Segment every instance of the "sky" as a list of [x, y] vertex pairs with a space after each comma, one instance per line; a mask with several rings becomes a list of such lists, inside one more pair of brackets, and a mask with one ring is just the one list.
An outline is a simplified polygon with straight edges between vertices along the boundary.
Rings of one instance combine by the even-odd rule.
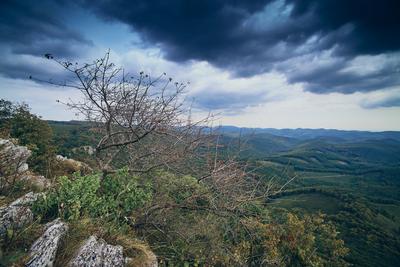
[[73, 1], [61, 0], [1, 0], [0, 8], [0, 98], [28, 103], [34, 113], [51, 120], [75, 120], [75, 113], [56, 101], [80, 100], [81, 95], [77, 90], [34, 82], [29, 76], [44, 80], [62, 78], [65, 71], [44, 57], [48, 52], [58, 58], [85, 63], [101, 57], [109, 48], [113, 62], [131, 73], [145, 71], [155, 76], [165, 72], [176, 80], [191, 82], [186, 91], [186, 97], [192, 101], [194, 111], [199, 117], [210, 112], [217, 114], [217, 124], [247, 127], [298, 128], [327, 128], [380, 131], [387, 130], [400, 130], [400, 0], [254, 0], [250, 1], [228, 0], [105, 0], [98, 1], [80, 0]]

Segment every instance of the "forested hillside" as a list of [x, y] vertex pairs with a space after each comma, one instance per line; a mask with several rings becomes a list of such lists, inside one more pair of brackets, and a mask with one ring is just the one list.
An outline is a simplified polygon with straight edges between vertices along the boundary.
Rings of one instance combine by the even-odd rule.
[[[308, 136], [293, 134], [298, 131], [274, 131], [280, 135], [271, 134], [269, 128], [264, 134], [262, 130], [248, 131], [233, 127], [221, 127], [224, 142], [228, 144], [239, 138], [246, 143], [246, 149], [241, 150], [241, 160], [251, 161], [258, 173], [266, 180], [274, 179], [283, 183], [295, 176], [284, 191], [270, 197], [267, 206], [269, 211], [279, 213], [281, 209], [289, 210], [300, 216], [324, 213], [329, 221], [333, 221], [350, 251], [345, 260], [356, 266], [395, 266], [400, 258], [400, 226], [400, 148], [399, 133], [395, 132], [388, 133], [350, 132], [334, 131], [335, 136], [320, 130], [307, 130]], [[79, 158], [83, 154], [74, 148], [91, 144], [87, 125], [80, 122], [49, 122], [59, 141], [61, 153], [65, 151], [70, 156]], [[291, 132], [290, 138], [286, 132]]]
[[[148, 175], [132, 177], [122, 169], [102, 182], [101, 188], [95, 175], [73, 174], [77, 169], [72, 165], [61, 165], [51, 160], [52, 155], [57, 154], [85, 162], [90, 166], [95, 166], [91, 148], [95, 146], [95, 141], [98, 136], [90, 123], [75, 121], [67, 122], [43, 121], [31, 114], [25, 105], [13, 110], [2, 123], [3, 135], [19, 138], [19, 143], [35, 149], [29, 163], [32, 168], [52, 180], [57, 180], [57, 186], [50, 192], [46, 201], [36, 204], [34, 210], [45, 222], [58, 216], [65, 218], [82, 237], [89, 235], [79, 225], [84, 222], [92, 231], [106, 231], [102, 236], [108, 240], [115, 240], [123, 236], [134, 236], [149, 244], [162, 262], [185, 262], [189, 264], [206, 264], [211, 256], [216, 263], [246, 260], [249, 251], [264, 249], [252, 247], [263, 243], [274, 246], [274, 250], [267, 249], [264, 259], [278, 255], [285, 258], [293, 246], [305, 252], [316, 244], [322, 252], [340, 248], [325, 237], [320, 236], [319, 244], [304, 243], [308, 235], [328, 235], [335, 240], [333, 229], [338, 230], [338, 236], [350, 250], [344, 260], [356, 266], [395, 266], [399, 256], [400, 199], [398, 194], [400, 187], [400, 142], [395, 139], [388, 139], [386, 134], [373, 133], [374, 138], [355, 141], [328, 136], [319, 136], [307, 139], [303, 136], [299, 138], [263, 133], [245, 133], [238, 136], [237, 131], [225, 131], [219, 140], [222, 154], [238, 140], [247, 144], [240, 151], [239, 160], [252, 166], [264, 183], [272, 182], [278, 188], [290, 181], [283, 190], [276, 190], [261, 201], [257, 200], [240, 212], [247, 212], [246, 219], [236, 218], [246, 227], [241, 230], [230, 221], [235, 217], [220, 216], [207, 208], [208, 189], [197, 183], [195, 176], [181, 176], [159, 170], [151, 175], [158, 177], [150, 183], [146, 182]], [[21, 259], [24, 254], [15, 246], [28, 247], [30, 241], [22, 236], [3, 243], [3, 261], [10, 262]], [[11, 185], [12, 191], [3, 191], [5, 204], [28, 189], [18, 183]], [[153, 209], [160, 203], [169, 203], [170, 207], [149, 217], [147, 209]], [[57, 262], [65, 262], [71, 254], [67, 251]], [[286, 244], [286, 238], [293, 235], [297, 236], [293, 243]], [[126, 186], [132, 189], [131, 193], [117, 193]], [[61, 211], [56, 205], [73, 201]], [[45, 130], [47, 138], [36, 138], [37, 134]], [[107, 230], [97, 224], [102, 221], [110, 225]], [[134, 214], [134, 221], [121, 221], [117, 218], [129, 218]], [[69, 236], [70, 242], [77, 242], [79, 236]], [[326, 228], [320, 228], [323, 222], [333, 222]], [[237, 252], [230, 257], [224, 253], [232, 250]], [[271, 235], [279, 239], [279, 243], [272, 243]], [[245, 229], [252, 232], [251, 236], [240, 232]], [[300, 256], [299, 265], [308, 265]], [[40, 224], [34, 224], [31, 229], [40, 229]], [[25, 131], [25, 127], [30, 127], [35, 131]], [[253, 220], [257, 218], [264, 218], [265, 222]], [[292, 264], [293, 259], [280, 264]], [[146, 226], [150, 219], [152, 227]], [[343, 266], [337, 262], [332, 265]], [[78, 199], [79, 209], [75, 206]], [[103, 193], [107, 197], [102, 201]]]
[[[350, 253], [345, 259], [356, 266], [395, 266], [399, 257], [400, 241], [398, 237], [400, 233], [400, 199], [399, 195], [400, 185], [400, 141], [394, 138], [388, 138], [387, 133], [363, 133], [364, 138], [350, 137], [346, 140], [328, 135], [324, 136], [319, 129], [312, 135], [313, 130], [307, 130], [312, 137], [307, 139], [303, 135], [297, 138], [267, 133], [242, 132], [239, 137], [240, 129], [226, 130], [229, 128], [221, 127], [226, 144], [232, 143], [235, 138], [240, 138], [247, 143], [246, 148], [242, 152], [242, 160], [253, 162], [257, 167], [257, 172], [267, 180], [273, 178], [282, 182], [295, 177], [288, 186], [285, 191], [271, 197], [268, 206], [271, 210], [283, 208], [299, 215], [325, 213], [329, 220], [333, 221], [340, 233], [339, 235], [350, 249]], [[80, 157], [83, 153], [69, 148], [92, 144], [84, 125], [80, 122], [49, 122], [58, 137], [64, 136], [65, 143], [59, 141], [62, 150], [69, 151], [69, 156]], [[350, 135], [349, 132], [334, 131], [339, 135]], [[397, 137], [397, 133], [393, 132], [390, 137]]]
[[[356, 266], [396, 266], [400, 258], [400, 194], [400, 142], [397, 138], [397, 133], [391, 133], [389, 137], [386, 133], [363, 133], [364, 138], [350, 137], [346, 140], [337, 138], [341, 131], [333, 137], [320, 135], [320, 131], [316, 130], [317, 137], [306, 139], [303, 135], [299, 137], [272, 136], [268, 133], [262, 133], [247, 135], [249, 147], [247, 154], [257, 164], [260, 173], [264, 174], [266, 178], [296, 177], [291, 183], [286, 191], [272, 197], [270, 204], [274, 207], [284, 208], [299, 214], [315, 214], [321, 212], [327, 214], [327, 218], [333, 221], [350, 250], [347, 260]], [[263, 143], [267, 147], [276, 147], [272, 150], [264, 149]], [[311, 129], [306, 131], [313, 137]], [[343, 135], [351, 135], [346, 131]], [[242, 138], [247, 139], [245, 134]]]

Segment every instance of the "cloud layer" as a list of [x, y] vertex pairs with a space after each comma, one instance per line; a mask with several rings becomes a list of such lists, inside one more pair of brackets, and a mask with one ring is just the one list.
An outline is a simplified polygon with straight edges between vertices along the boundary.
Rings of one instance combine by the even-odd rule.
[[[277, 69], [287, 74], [289, 82], [300, 82], [305, 84], [305, 89], [319, 93], [339, 92], [346, 93], [377, 90], [400, 84], [400, 56], [394, 52], [400, 51], [400, 36], [398, 32], [400, 25], [400, 2], [395, 0], [372, 1], [358, 0], [341, 1], [329, 0], [322, 1], [314, 0], [296, 1], [292, 0], [224, 1], [205, 0], [201, 1], [174, 0], [170, 1], [149, 1], [143, 0], [135, 1], [134, 8], [130, 8], [132, 2], [127, 0], [115, 1], [84, 1], [85, 5], [107, 20], [119, 21], [131, 26], [132, 30], [139, 32], [149, 44], [158, 44], [167, 59], [179, 62], [190, 60], [204, 60], [218, 67], [229, 70], [238, 76], [247, 77]], [[361, 56], [372, 57], [364, 59], [369, 64], [374, 64], [373, 56], [393, 57], [376, 71], [360, 73], [347, 71]]]
[[[204, 110], [224, 110], [230, 114], [237, 114], [247, 109], [257, 109], [267, 103], [292, 100], [310, 93], [329, 98], [334, 94], [346, 95], [362, 108], [370, 110], [382, 107], [400, 107], [399, 95], [400, 77], [400, 2], [396, 0], [351, 0], [345, 1], [323, 0], [263, 0], [241, 1], [217, 0], [134, 0], [108, 0], [96, 1], [80, 0], [73, 3], [64, 0], [20, 1], [3, 0], [0, 4], [0, 74], [10, 79], [25, 79], [32, 75], [39, 78], [64, 79], [63, 75], [42, 57], [46, 53], [51, 53], [59, 57], [72, 59], [79, 58], [85, 60], [110, 48], [118, 62], [130, 71], [148, 70], [156, 74], [167, 71], [173, 76], [192, 82], [189, 96], [196, 99], [195, 107]], [[128, 50], [121, 52], [122, 43], [130, 43]], [[362, 94], [363, 99], [357, 99], [358, 93]]]
[[80, 56], [85, 53], [87, 48], [93, 45], [91, 41], [87, 39], [78, 31], [68, 26], [65, 22], [68, 16], [72, 16], [71, 12], [73, 8], [68, 2], [45, 0], [37, 2], [35, 1], [18, 1], [6, 0], [0, 2], [0, 55], [2, 59], [0, 62], [0, 71], [3, 75], [14, 78], [28, 78], [29, 75], [44, 74], [55, 74], [42, 66], [38, 57], [42, 57], [46, 53], [56, 54], [61, 57], [68, 58], [72, 58]]

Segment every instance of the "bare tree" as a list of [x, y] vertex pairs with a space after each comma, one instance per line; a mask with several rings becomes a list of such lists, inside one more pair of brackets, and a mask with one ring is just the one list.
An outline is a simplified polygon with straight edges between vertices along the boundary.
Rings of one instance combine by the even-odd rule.
[[110, 60], [110, 55], [108, 51], [104, 57], [97, 60], [90, 64], [81, 65], [67, 61], [61, 61], [47, 53], [46, 58], [53, 60], [75, 76], [75, 80], [71, 82], [56, 83], [51, 81], [55, 85], [75, 88], [82, 92], [84, 101], [64, 103], [85, 117], [99, 137], [95, 150], [95, 156], [98, 166], [102, 171], [104, 175], [115, 171], [115, 165], [116, 161], [122, 162], [129, 167], [129, 171], [136, 172], [145, 172], [158, 167], [172, 168], [175, 163], [184, 158], [188, 158], [193, 151], [204, 141], [203, 131], [210, 119], [210, 116], [193, 123], [190, 116], [190, 109], [185, 104], [183, 95], [186, 84], [175, 82], [164, 73], [156, 78], [142, 72], [137, 75], [126, 74], [123, 69], [115, 66]]

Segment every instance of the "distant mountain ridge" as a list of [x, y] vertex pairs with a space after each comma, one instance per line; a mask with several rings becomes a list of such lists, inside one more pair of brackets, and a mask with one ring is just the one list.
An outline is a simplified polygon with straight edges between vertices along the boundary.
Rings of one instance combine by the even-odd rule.
[[356, 141], [371, 140], [392, 139], [400, 141], [400, 131], [392, 131], [372, 132], [368, 131], [348, 130], [326, 129], [314, 129], [300, 128], [294, 129], [256, 128], [250, 128], [231, 126], [222, 126], [218, 129], [224, 134], [231, 134], [236, 135], [240, 134], [244, 135], [255, 134], [261, 134], [265, 133], [270, 134], [277, 136], [297, 139], [302, 140], [306, 140], [320, 138], [324, 138], [328, 137], [331, 141], [333, 137], [334, 138], [341, 139], [344, 141]]
[[327, 129], [283, 129], [261, 128], [241, 128], [233, 126], [222, 126], [219, 129], [223, 136], [234, 138], [241, 135], [245, 141], [249, 146], [244, 156], [256, 158], [272, 158], [286, 164], [290, 162], [302, 162], [302, 166], [311, 166], [323, 169], [333, 169], [330, 167], [336, 167], [339, 169], [363, 169], [363, 166], [375, 167], [383, 164], [393, 166], [400, 164], [400, 132], [392, 131], [379, 132], [357, 131], [347, 131]]
[[[371, 140], [392, 139], [400, 142], [400, 131], [382, 131], [378, 132], [354, 130], [349, 130], [327, 129], [322, 128], [318, 129], [300, 128], [293, 129], [289, 128], [280, 129], [274, 128], [256, 128], [240, 127], [227, 125], [225, 126], [214, 127], [223, 134], [228, 135], [235, 135], [243, 134], [241, 135], [258, 134], [270, 134], [279, 137], [292, 138], [300, 140], [325, 139], [332, 141], [337, 137], [337, 141], [356, 141]], [[67, 121], [61, 121], [47, 120], [52, 125], [57, 125], [84, 126], [88, 122], [75, 120]]]

